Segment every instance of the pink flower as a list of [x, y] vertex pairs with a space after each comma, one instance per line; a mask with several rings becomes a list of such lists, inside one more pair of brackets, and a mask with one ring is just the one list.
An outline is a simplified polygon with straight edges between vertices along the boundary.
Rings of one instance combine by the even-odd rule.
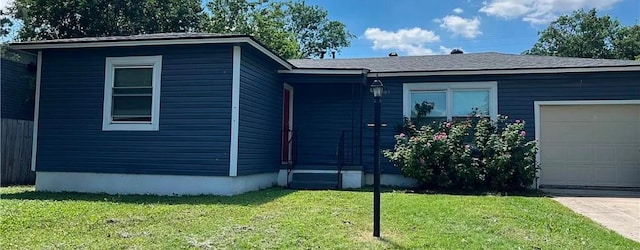
[[518, 120], [515, 120], [515, 123], [520, 123], [522, 121]]
[[425, 162], [424, 158], [420, 158], [419, 161], [422, 166], [423, 164], [424, 166]]
[[405, 135], [404, 133], [400, 133], [399, 136], [400, 137], [402, 138], [406, 136]]
[[465, 149], [469, 149], [470, 147], [470, 145], [466, 144], [465, 147]]
[[520, 136], [524, 136], [522, 137], [526, 136], [526, 130], [525, 132], [524, 130], [520, 132]]
[[450, 128], [451, 127], [451, 123], [449, 122], [447, 122], [446, 125], [447, 128]]
[[434, 140], [443, 140], [447, 138], [447, 134], [443, 132], [439, 133], [434, 136]]

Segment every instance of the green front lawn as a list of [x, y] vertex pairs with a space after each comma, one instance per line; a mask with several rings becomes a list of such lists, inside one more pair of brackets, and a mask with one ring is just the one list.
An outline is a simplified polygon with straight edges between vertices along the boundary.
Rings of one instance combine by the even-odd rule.
[[624, 238], [572, 212], [553, 200], [543, 197], [439, 195], [411, 194], [400, 192], [387, 192], [382, 195], [382, 239], [371, 238], [372, 193], [360, 191], [294, 191], [275, 188], [232, 197], [201, 196], [193, 197], [122, 196], [67, 193], [56, 194], [36, 192], [30, 187], [0, 188], [0, 249], [120, 249], [132, 247], [136, 249], [164, 249], [185, 248], [206, 249], [269, 248], [292, 249], [326, 248], [355, 249], [388, 248], [426, 249], [640, 249], [640, 244]]

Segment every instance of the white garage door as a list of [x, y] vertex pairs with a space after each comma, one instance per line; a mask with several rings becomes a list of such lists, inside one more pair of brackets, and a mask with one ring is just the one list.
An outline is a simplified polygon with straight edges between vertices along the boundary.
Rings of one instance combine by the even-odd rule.
[[540, 185], [626, 187], [640, 187], [640, 105], [615, 105], [578, 105], [540, 106], [539, 136], [540, 144]]

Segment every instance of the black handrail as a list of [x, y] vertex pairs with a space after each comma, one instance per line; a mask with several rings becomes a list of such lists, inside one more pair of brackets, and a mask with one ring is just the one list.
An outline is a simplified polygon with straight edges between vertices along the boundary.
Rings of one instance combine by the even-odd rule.
[[[347, 162], [345, 158], [346, 142], [346, 134], [352, 131], [348, 130], [342, 130], [341, 133], [338, 144], [336, 153], [337, 157], [338, 171], [337, 170], [338, 180], [338, 186], [337, 186], [340, 190], [342, 187], [342, 177], [341, 173], [343, 169]], [[351, 154], [350, 156], [352, 159], [353, 155], [353, 145], [351, 145]], [[353, 141], [351, 141], [351, 144], [353, 144]]]
[[283, 140], [287, 140], [287, 149], [291, 149], [291, 154], [282, 152], [283, 156], [286, 155], [287, 158], [283, 157], [282, 161], [287, 163], [287, 167], [286, 186], [289, 187], [290, 174], [295, 166], [297, 161], [297, 138], [296, 134], [294, 130], [282, 130], [282, 136]]

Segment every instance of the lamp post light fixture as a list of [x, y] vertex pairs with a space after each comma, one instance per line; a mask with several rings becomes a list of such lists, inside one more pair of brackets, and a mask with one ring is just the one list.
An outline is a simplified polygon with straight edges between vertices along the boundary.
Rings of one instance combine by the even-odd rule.
[[373, 233], [373, 237], [380, 237], [380, 177], [381, 173], [380, 168], [380, 139], [381, 117], [381, 103], [380, 99], [383, 94], [383, 89], [384, 89], [382, 81], [376, 79], [370, 86], [370, 90], [374, 97], [374, 141], [373, 145], [374, 165], [374, 200]]

